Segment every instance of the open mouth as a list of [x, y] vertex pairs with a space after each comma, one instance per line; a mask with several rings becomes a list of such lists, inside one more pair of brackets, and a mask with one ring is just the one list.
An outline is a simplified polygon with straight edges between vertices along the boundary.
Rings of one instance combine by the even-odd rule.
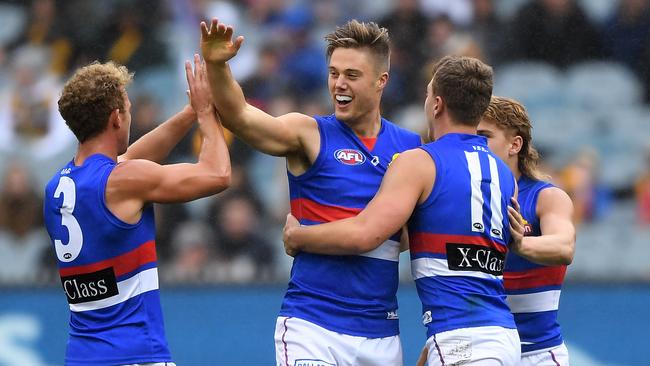
[[336, 95], [335, 98], [337, 105], [342, 107], [347, 105], [352, 101], [352, 97], [344, 95]]

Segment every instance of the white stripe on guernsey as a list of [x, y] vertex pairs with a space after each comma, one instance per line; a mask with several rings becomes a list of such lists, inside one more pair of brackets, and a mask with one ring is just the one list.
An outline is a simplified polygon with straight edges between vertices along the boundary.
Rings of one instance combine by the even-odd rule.
[[373, 258], [394, 261], [399, 261], [400, 243], [396, 241], [389, 239], [373, 250], [359, 255]]
[[512, 295], [507, 295], [507, 301], [513, 313], [525, 313], [540, 312], [558, 310], [561, 290], [552, 290], [536, 293]]
[[[500, 182], [496, 160], [492, 156], [488, 155], [489, 165], [491, 177], [490, 189], [491, 193], [490, 197], [491, 217], [491, 236], [501, 239], [503, 239], [503, 214], [501, 210], [501, 197]], [[498, 235], [495, 235], [494, 229], [498, 230]]]
[[[471, 189], [471, 214], [472, 232], [484, 232], [483, 213], [483, 197], [481, 189], [481, 184], [482, 176], [478, 152], [465, 152], [466, 159], [468, 164], [468, 168], [470, 173]], [[479, 225], [474, 225], [478, 223]]]
[[159, 289], [157, 268], [152, 268], [143, 271], [127, 279], [117, 283], [118, 289], [118, 294], [108, 298], [100, 300], [76, 304], [70, 304], [70, 311], [79, 312], [100, 309], [115, 305], [123, 302], [138, 295], [150, 291]]
[[415, 280], [426, 277], [443, 276], [460, 276], [490, 279], [495, 279], [502, 280], [503, 276], [496, 276], [478, 271], [458, 271], [450, 270], [446, 259], [432, 258], [419, 258], [411, 261], [411, 266], [413, 279]]

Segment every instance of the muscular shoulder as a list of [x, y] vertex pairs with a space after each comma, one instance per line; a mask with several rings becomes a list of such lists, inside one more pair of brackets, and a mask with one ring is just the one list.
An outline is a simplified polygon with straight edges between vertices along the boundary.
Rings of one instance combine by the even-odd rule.
[[109, 176], [107, 184], [107, 190], [115, 191], [133, 191], [147, 189], [152, 185], [156, 183], [156, 173], [160, 165], [152, 161], [141, 159], [131, 159], [117, 164]]
[[537, 205], [536, 209], [538, 216], [540, 216], [547, 212], [558, 211], [572, 212], [573, 208], [573, 205], [571, 200], [567, 193], [558, 187], [550, 186], [552, 187], [543, 188], [539, 193], [537, 200]]

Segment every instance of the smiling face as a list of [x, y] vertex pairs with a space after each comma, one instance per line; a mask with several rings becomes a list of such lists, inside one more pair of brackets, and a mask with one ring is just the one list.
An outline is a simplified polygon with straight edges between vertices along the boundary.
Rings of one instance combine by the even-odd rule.
[[382, 93], [388, 79], [388, 72], [380, 72], [368, 48], [336, 48], [333, 52], [329, 61], [328, 72], [328, 88], [334, 104], [336, 118], [345, 122], [353, 123], [374, 112], [378, 112]]

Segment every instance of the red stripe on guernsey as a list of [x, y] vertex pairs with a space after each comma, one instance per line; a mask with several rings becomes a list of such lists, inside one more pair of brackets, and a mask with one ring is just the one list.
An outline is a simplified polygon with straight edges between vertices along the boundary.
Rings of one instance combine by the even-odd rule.
[[301, 198], [291, 200], [291, 213], [298, 219], [304, 219], [319, 222], [330, 222], [355, 216], [363, 210], [359, 208], [349, 208], [338, 206], [334, 206], [324, 205], [308, 199]]
[[425, 233], [424, 232], [410, 234], [409, 238], [410, 244], [410, 251], [413, 253], [418, 253], [422, 252], [446, 254], [446, 243], [468, 244], [483, 246], [493, 249], [505, 254], [507, 251], [507, 247], [499, 244], [491, 240], [481, 236], [453, 235]]
[[115, 276], [117, 277], [135, 270], [143, 265], [157, 260], [154, 240], [145, 243], [133, 250], [113, 258], [87, 265], [63, 268], [59, 270], [61, 278], [62, 277], [94, 272], [103, 269], [111, 267], [114, 267]]
[[506, 289], [511, 290], [515, 290], [551, 286], [562, 285], [566, 270], [566, 266], [553, 266], [551, 267], [541, 267], [525, 271], [517, 272], [504, 272], [504, 284]]

